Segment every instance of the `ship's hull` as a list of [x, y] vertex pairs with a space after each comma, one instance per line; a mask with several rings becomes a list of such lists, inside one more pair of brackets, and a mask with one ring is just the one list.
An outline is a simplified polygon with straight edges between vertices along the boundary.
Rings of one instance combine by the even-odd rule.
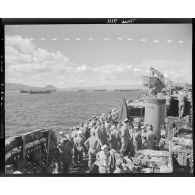
[[48, 94], [52, 92], [50, 91], [31, 91], [28, 93], [33, 94]]
[[25, 90], [20, 90], [20, 93], [29, 93], [29, 91]]

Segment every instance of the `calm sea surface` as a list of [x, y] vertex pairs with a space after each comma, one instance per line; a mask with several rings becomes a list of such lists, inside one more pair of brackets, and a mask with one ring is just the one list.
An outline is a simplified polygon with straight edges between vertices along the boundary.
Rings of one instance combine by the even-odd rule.
[[79, 124], [81, 120], [82, 122], [90, 118], [94, 115], [98, 115], [107, 112], [113, 108], [117, 107], [122, 105], [122, 100], [124, 97], [128, 99], [133, 99], [138, 97], [142, 92], [131, 91], [123, 92], [106, 91], [78, 92], [62, 92], [56, 92], [49, 94], [24, 94], [17, 92], [6, 92], [5, 99], [5, 133], [6, 137], [8, 137], [30, 131], [42, 128], [49, 128], [57, 131], [62, 130], [66, 130], [69, 128]]

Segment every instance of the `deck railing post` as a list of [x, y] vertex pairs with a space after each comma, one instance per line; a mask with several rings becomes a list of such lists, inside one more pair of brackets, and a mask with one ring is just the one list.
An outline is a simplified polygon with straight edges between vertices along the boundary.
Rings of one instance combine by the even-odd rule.
[[50, 139], [51, 135], [50, 137], [51, 131], [52, 130], [48, 130], [47, 144], [47, 148], [46, 159], [46, 168], [48, 166], [50, 153]]
[[23, 159], [25, 159], [26, 151], [26, 143], [25, 136], [22, 136], [22, 155]]

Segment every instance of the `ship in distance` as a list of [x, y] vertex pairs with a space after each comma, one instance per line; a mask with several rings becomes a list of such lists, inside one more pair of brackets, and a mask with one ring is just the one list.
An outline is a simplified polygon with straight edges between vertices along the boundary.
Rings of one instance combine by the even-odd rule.
[[94, 89], [96, 90], [92, 90], [95, 91], [108, 91], [105, 89]]
[[51, 85], [47, 85], [47, 86], [40, 88], [37, 87], [37, 88], [34, 87], [24, 88], [20, 90], [20, 93], [24, 93], [35, 94], [47, 94], [53, 92], [54, 92], [58, 89], [56, 88], [55, 87]]
[[24, 93], [35, 94], [46, 94], [57, 91], [55, 90], [20, 90], [20, 93]]
[[124, 92], [129, 91], [139, 91], [141, 89], [115, 89], [114, 91]]
[[47, 94], [52, 92], [52, 90], [30, 90], [29, 93], [32, 94]]
[[29, 91], [27, 90], [20, 90], [20, 93], [29, 93]]

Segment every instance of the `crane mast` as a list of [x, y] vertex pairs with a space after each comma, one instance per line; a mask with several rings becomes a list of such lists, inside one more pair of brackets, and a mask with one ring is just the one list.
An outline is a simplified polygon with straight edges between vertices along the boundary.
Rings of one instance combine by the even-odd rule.
[[164, 75], [160, 72], [154, 68], [152, 66], [150, 69], [150, 75], [148, 76], [144, 76], [143, 79], [143, 84], [144, 86], [149, 88], [149, 90], [151, 93], [152, 94], [156, 94], [160, 92], [161, 92], [162, 89], [166, 87]]

